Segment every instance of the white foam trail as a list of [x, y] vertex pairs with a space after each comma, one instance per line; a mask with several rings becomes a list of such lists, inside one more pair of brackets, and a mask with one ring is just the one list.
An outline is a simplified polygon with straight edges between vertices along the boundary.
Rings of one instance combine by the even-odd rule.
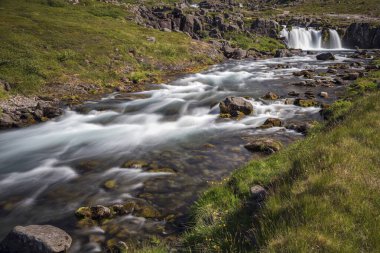
[[29, 194], [29, 197], [26, 198], [18, 204], [24, 206], [33, 204], [34, 201], [46, 188], [59, 182], [59, 183], [66, 182], [75, 178], [78, 176], [74, 170], [67, 166], [55, 166], [56, 160], [54, 159], [50, 159], [45, 161], [38, 167], [34, 169], [28, 171], [22, 172], [15, 172], [3, 175], [0, 181], [0, 199], [9, 193], [8, 191], [12, 188], [12, 191], [20, 191]]

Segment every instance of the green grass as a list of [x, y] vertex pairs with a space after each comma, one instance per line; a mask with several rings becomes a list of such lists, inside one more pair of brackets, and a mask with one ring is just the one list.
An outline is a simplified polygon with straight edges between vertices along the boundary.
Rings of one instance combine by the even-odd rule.
[[[359, 0], [339, 0], [341, 1], [333, 0], [327, 0], [323, 1], [319, 0], [308, 0], [306, 1], [301, 1], [294, 6], [286, 8], [293, 13], [316, 14], [336, 13], [339, 14], [363, 14], [375, 17], [379, 17], [380, 13], [380, 5], [378, 0], [365, 0], [367, 1]], [[289, 2], [296, 2], [294, 1], [286, 1]]]
[[[71, 5], [62, 0], [1, 0], [0, 8], [0, 79], [8, 81], [11, 85], [13, 93], [32, 94], [40, 92], [44, 85], [51, 83], [91, 83], [100, 86], [110, 86], [119, 85], [121, 77], [129, 78], [136, 82], [157, 75], [162, 74], [172, 66], [197, 66], [213, 63], [207, 53], [207, 46], [194, 41], [180, 33], [167, 33], [141, 27], [125, 18], [132, 15], [126, 7], [119, 7], [92, 0], [81, 1], [80, 5]], [[156, 37], [156, 43], [146, 41], [149, 36]], [[0, 95], [5, 95], [3, 90]]]
[[[253, 161], [246, 166], [234, 172], [230, 178], [218, 183], [203, 194], [193, 208], [193, 226], [184, 237], [184, 245], [188, 251], [201, 252], [370, 252], [380, 252], [380, 197], [380, 135], [378, 131], [380, 124], [380, 92], [375, 89], [369, 88], [359, 96], [351, 90], [348, 98], [354, 101], [339, 102], [331, 107], [331, 119], [323, 126], [317, 127], [309, 137], [266, 159]], [[250, 187], [257, 184], [265, 186], [270, 194], [263, 209], [258, 210], [249, 205]], [[368, 82], [372, 84], [380, 72], [373, 72], [369, 79], [359, 79], [356, 83]]]
[[226, 39], [230, 41], [233, 46], [236, 46], [246, 50], [251, 49], [255, 49], [259, 51], [273, 52], [278, 49], [283, 48], [286, 46], [277, 40], [268, 37], [262, 36], [253, 36], [251, 37], [241, 33], [230, 33], [225, 35]]

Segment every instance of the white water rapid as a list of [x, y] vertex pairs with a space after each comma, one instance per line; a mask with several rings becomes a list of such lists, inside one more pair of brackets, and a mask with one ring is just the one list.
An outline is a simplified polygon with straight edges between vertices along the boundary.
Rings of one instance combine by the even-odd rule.
[[337, 31], [333, 29], [329, 29], [329, 37], [327, 42], [323, 43], [322, 32], [321, 30], [317, 30], [313, 28], [309, 28], [293, 27], [289, 32], [285, 26], [280, 34], [284, 37], [289, 48], [299, 49], [306, 50], [338, 50], [343, 49], [340, 37]]

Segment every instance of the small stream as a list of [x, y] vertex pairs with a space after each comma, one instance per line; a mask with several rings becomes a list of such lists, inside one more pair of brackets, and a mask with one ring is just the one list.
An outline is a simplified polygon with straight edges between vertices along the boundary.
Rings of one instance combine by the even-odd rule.
[[[244, 146], [251, 137], [266, 136], [278, 139], [287, 144], [303, 137], [300, 133], [280, 127], [267, 129], [258, 129], [268, 117], [279, 118], [286, 122], [320, 120], [319, 108], [305, 108], [284, 104], [288, 92], [295, 91], [301, 94], [312, 89], [315, 94], [325, 90], [330, 94], [328, 99], [316, 98], [321, 102], [330, 103], [342, 93], [344, 87], [339, 86], [314, 88], [289, 85], [305, 78], [293, 76], [293, 72], [308, 68], [325, 71], [329, 65], [346, 60], [344, 52], [338, 53], [336, 62], [317, 62], [314, 55], [254, 61], [233, 61], [218, 65], [204, 72], [185, 76], [167, 84], [153, 85], [151, 90], [130, 94], [111, 94], [99, 101], [89, 101], [74, 110], [67, 110], [63, 116], [51, 121], [26, 128], [0, 133], [0, 240], [16, 225], [39, 224], [51, 224], [65, 229], [74, 239], [71, 252], [101, 252], [100, 244], [108, 238], [143, 240], [152, 236], [169, 236], [182, 231], [189, 206], [195, 201], [199, 193], [207, 187], [209, 181], [222, 179], [251, 159], [261, 157], [246, 150]], [[122, 216], [104, 226], [80, 227], [74, 214], [78, 207], [98, 204], [107, 205], [124, 202], [133, 198], [143, 199], [162, 212], [163, 216], [174, 215], [177, 221], [170, 224], [161, 219], [147, 219], [130, 215]], [[254, 107], [254, 114], [238, 121], [219, 118], [218, 102], [228, 96], [247, 96]], [[283, 98], [276, 101], [266, 101], [259, 98], [269, 91], [277, 93]], [[131, 164], [140, 162], [156, 168], [152, 172]], [[104, 183], [111, 180], [117, 186], [105, 188]], [[289, 65], [285, 68], [276, 68], [280, 65]]]

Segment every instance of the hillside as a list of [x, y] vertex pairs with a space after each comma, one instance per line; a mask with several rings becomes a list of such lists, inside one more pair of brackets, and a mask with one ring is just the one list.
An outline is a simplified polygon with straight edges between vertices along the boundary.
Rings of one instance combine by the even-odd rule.
[[[81, 1], [81, 4], [74, 5], [62, 0], [49, 0], [45, 1], [31, 0], [5, 0], [0, 2], [0, 79], [10, 83], [10, 93], [1, 90], [1, 97], [13, 94], [31, 95], [41, 93], [48, 94], [52, 92], [54, 96], [77, 96], [83, 89], [98, 92], [105, 87], [118, 87], [131, 90], [140, 89], [136, 84], [146, 80], [157, 81], [167, 73], [189, 71], [193, 68], [198, 68], [219, 60], [217, 53], [209, 46], [201, 42], [193, 41], [184, 34], [163, 32], [138, 26], [128, 18], [132, 15], [127, 7], [110, 5], [94, 1]], [[53, 90], [49, 89], [51, 85]]]

